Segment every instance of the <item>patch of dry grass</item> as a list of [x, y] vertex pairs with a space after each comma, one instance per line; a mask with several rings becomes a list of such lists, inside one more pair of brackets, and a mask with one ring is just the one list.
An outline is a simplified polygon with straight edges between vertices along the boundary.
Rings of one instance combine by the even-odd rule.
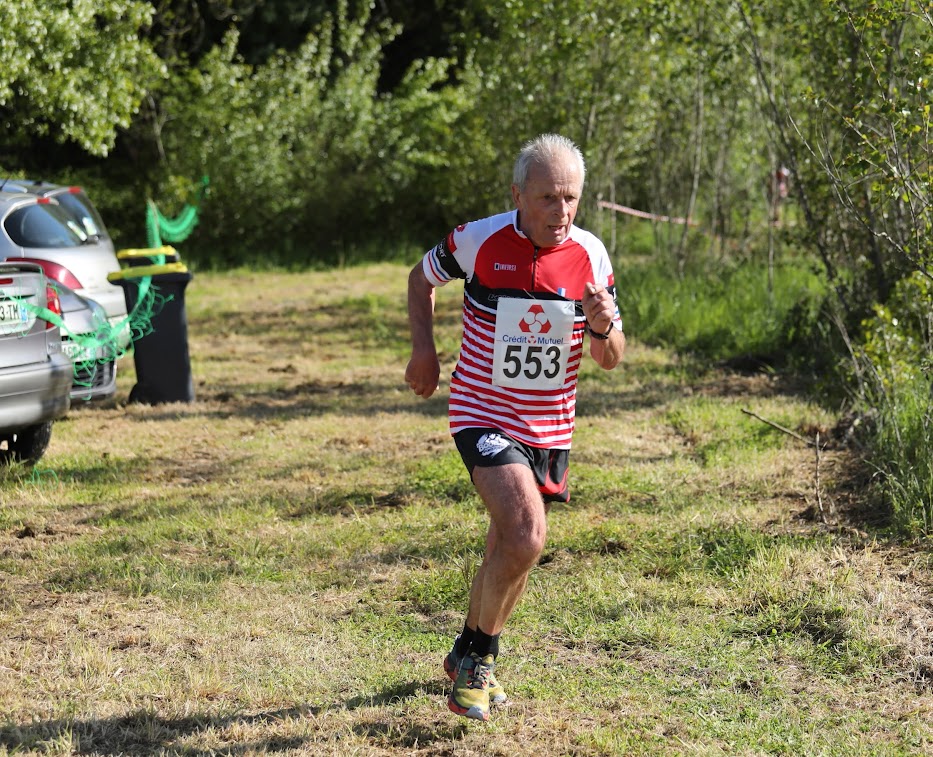
[[[331, 272], [198, 274], [187, 291], [196, 402], [152, 407], [124, 404], [135, 378], [131, 356], [120, 362], [120, 402], [110, 407], [81, 407], [56, 426], [49, 454], [37, 469], [0, 472], [0, 753], [396, 755], [583, 754], [920, 754], [933, 748], [931, 554], [921, 546], [892, 543], [864, 514], [869, 506], [850, 485], [859, 461], [845, 448], [824, 451], [818, 492], [813, 450], [740, 412], [745, 407], [801, 433], [832, 428], [833, 417], [774, 378], [710, 372], [633, 341], [625, 367], [606, 375], [589, 365], [583, 373], [572, 469], [574, 500], [552, 512], [548, 548], [504, 637], [499, 671], [512, 699], [486, 726], [457, 719], [444, 706], [448, 684], [439, 665], [461, 623], [469, 578], [480, 555], [485, 518], [446, 431], [445, 391], [425, 403], [409, 395], [401, 378], [407, 356], [403, 267], [381, 265]], [[438, 333], [447, 374], [456, 358], [459, 292], [440, 292]], [[820, 518], [816, 495], [835, 505], [830, 518]]]

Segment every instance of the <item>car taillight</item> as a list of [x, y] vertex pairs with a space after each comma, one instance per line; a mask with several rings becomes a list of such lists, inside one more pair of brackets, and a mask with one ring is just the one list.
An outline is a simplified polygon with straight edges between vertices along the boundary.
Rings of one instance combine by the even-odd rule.
[[44, 197], [39, 197], [36, 201], [37, 204], [51, 204], [51, 202], [50, 198]]
[[28, 258], [23, 258], [22, 261], [35, 263], [41, 266], [47, 277], [59, 282], [71, 289], [81, 289], [82, 285], [70, 270], [60, 264], [45, 260]]
[[78, 186], [70, 186], [67, 191], [71, 194], [78, 194], [82, 192], [82, 188]]
[[[62, 309], [58, 293], [52, 285], [46, 284], [47, 302], [47, 309], [53, 314], [61, 318], [62, 314]], [[56, 325], [50, 320], [46, 320], [46, 330], [53, 328]]]

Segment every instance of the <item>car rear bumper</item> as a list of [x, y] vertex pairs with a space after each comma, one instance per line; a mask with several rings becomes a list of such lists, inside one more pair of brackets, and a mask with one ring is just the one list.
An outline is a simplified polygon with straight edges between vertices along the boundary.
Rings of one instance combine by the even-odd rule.
[[108, 399], [116, 395], [117, 363], [111, 359], [84, 363], [76, 363], [74, 367], [72, 388], [70, 393], [72, 401], [91, 401]]
[[117, 357], [121, 349], [112, 344], [95, 345], [94, 338], [85, 334], [80, 336], [89, 340], [89, 347], [82, 341], [77, 342], [69, 336], [62, 337], [62, 352], [72, 360], [73, 365], [71, 399], [77, 401], [107, 400], [116, 393]]
[[49, 362], [0, 370], [0, 432], [15, 431], [31, 425], [59, 418], [65, 415], [70, 407], [69, 389], [72, 385], [73, 369], [71, 361], [63, 354], [57, 353], [50, 356]]

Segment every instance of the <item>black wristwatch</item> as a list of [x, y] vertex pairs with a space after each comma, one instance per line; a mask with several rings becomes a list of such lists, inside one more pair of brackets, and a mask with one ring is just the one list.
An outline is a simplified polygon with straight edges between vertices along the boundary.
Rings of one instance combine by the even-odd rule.
[[587, 329], [592, 337], [601, 340], [608, 340], [611, 333], [614, 327], [611, 321], [609, 328], [605, 334], [601, 334], [594, 331], [587, 323]]

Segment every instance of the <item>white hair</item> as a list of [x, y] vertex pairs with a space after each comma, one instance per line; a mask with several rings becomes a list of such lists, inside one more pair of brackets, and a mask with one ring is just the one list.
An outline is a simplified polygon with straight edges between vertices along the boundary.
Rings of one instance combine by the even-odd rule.
[[581, 151], [574, 142], [563, 136], [556, 134], [543, 134], [525, 143], [515, 162], [513, 170], [513, 182], [520, 190], [524, 190], [527, 182], [530, 169], [532, 165], [544, 165], [570, 158], [578, 163], [581, 177], [581, 188], [585, 177], [585, 162]]

